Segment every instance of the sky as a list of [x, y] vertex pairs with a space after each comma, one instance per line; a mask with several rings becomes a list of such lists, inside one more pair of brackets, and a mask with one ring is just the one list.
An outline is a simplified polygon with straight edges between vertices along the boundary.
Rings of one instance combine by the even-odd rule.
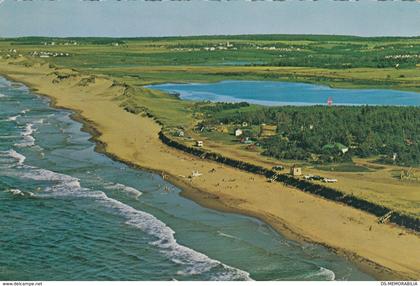
[[420, 1], [379, 1], [371, 0], [349, 1], [335, 1], [331, 0], [307, 1], [290, 0], [286, 1], [248, 1], [244, 0], [218, 1], [193, 0], [189, 1], [147, 1], [139, 0], [123, 1], [109, 0], [97, 1], [63, 0], [50, 1], [44, 0], [23, 1], [9, 0], [0, 0], [0, 37], [37, 36], [57, 36], [62, 37], [83, 36], [132, 37], [160, 36], [212, 35], [243, 34], [331, 34], [369, 36], [420, 36]]

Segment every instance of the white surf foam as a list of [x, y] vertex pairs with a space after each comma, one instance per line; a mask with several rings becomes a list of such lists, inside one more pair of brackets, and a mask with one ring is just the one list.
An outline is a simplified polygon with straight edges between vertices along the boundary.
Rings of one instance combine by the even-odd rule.
[[21, 114], [25, 114], [31, 110], [29, 109], [25, 109], [21, 111]]
[[114, 190], [118, 190], [126, 193], [136, 198], [137, 200], [142, 194], [142, 192], [132, 187], [127, 186], [122, 184], [117, 183], [113, 184], [112, 183], [110, 184], [105, 185], [104, 189]]
[[5, 191], [8, 192], [14, 195], [18, 195], [22, 196], [24, 195], [22, 191], [18, 189], [10, 189]]
[[182, 245], [178, 244], [174, 236], [175, 232], [164, 223], [152, 215], [134, 208], [114, 199], [110, 198], [103, 194], [102, 200], [127, 219], [126, 223], [136, 227], [148, 234], [158, 239], [150, 244], [160, 248], [162, 252], [172, 261], [185, 267], [183, 271], [178, 272], [179, 275], [195, 275], [204, 274], [213, 270], [214, 272], [210, 279], [217, 280], [251, 280], [249, 273], [226, 265], [201, 253]]
[[0, 98], [7, 97], [5, 94], [0, 93]]
[[38, 181], [51, 181], [57, 183], [52, 187], [48, 188], [47, 191], [55, 192], [60, 191], [65, 191], [64, 195], [68, 194], [70, 190], [71, 191], [79, 191], [84, 190], [80, 185], [79, 179], [64, 174], [58, 173], [48, 170], [34, 167], [30, 166], [24, 166], [26, 171], [21, 176], [21, 177]]
[[318, 275], [321, 276], [322, 276], [326, 277], [328, 281], [334, 281], [335, 279], [335, 274], [332, 270], [322, 267], [320, 267], [320, 270]]
[[12, 149], [12, 150], [9, 151], [9, 155], [13, 158], [17, 160], [18, 164], [21, 165], [25, 162], [26, 158], [25, 156], [19, 153]]
[[38, 124], [42, 125], [44, 122], [44, 118], [42, 118], [33, 122], [35, 123], [33, 124]]
[[7, 121], [16, 121], [18, 117], [22, 116], [20, 115], [15, 115], [17, 116], [12, 116], [7, 119]]
[[37, 130], [33, 128], [33, 124], [31, 123], [27, 123], [24, 130], [21, 134], [23, 137], [23, 141], [19, 143], [15, 143], [14, 146], [19, 147], [27, 147], [34, 146], [35, 144], [35, 138], [31, 135]]
[[5, 156], [16, 160], [18, 165], [22, 165], [25, 161], [26, 157], [23, 155], [19, 153], [12, 149], [11, 150], [5, 151], [0, 151], [0, 156], [1, 154], [3, 158]]
[[[126, 219], [126, 223], [141, 230], [147, 234], [157, 239], [150, 244], [159, 248], [163, 254], [167, 256], [173, 262], [183, 266], [184, 270], [178, 272], [179, 275], [198, 275], [200, 274], [209, 275], [209, 279], [218, 280], [252, 280], [247, 272], [228, 266], [201, 253], [182, 245], [178, 244], [174, 236], [175, 232], [163, 222], [152, 215], [143, 211], [134, 208], [115, 199], [108, 197], [103, 191], [94, 191], [80, 186], [79, 179], [71, 176], [44, 169], [28, 166], [23, 166], [24, 172], [20, 176], [24, 178], [43, 181], [51, 181], [55, 182], [54, 186], [47, 188], [43, 194], [37, 194], [36, 197], [60, 197], [64, 196], [79, 197], [86, 197], [94, 199]], [[119, 184], [114, 184], [121, 188], [124, 186], [124, 190], [129, 190], [129, 192], [142, 193], [132, 188]]]
[[18, 189], [9, 189], [5, 191], [8, 192], [15, 196], [19, 196], [22, 197], [27, 196], [32, 197], [36, 196], [31, 192], [24, 192]]
[[237, 237], [230, 235], [220, 231], [217, 231], [218, 235], [229, 238], [233, 239], [237, 239]]
[[302, 278], [306, 280], [314, 280], [315, 277], [317, 281], [319, 278], [326, 279], [324, 280], [330, 281], [334, 281], [335, 279], [335, 274], [332, 270], [322, 267], [320, 267], [318, 271], [314, 273], [311, 273], [303, 275]]
[[22, 134], [23, 136], [27, 136], [31, 135], [34, 131], [36, 129], [33, 129], [33, 125], [32, 123], [28, 123], [28, 125], [27, 123], [24, 131]]

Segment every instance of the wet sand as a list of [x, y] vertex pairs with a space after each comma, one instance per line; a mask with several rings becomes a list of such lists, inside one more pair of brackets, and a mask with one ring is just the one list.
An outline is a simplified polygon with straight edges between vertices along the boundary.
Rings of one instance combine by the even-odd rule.
[[[379, 279], [420, 279], [420, 256], [414, 254], [420, 247], [420, 239], [419, 235], [393, 225], [377, 223], [377, 218], [370, 214], [305, 193], [278, 183], [268, 183], [265, 177], [252, 174], [210, 161], [203, 160], [171, 148], [161, 143], [158, 137], [160, 126], [150, 118], [132, 114], [123, 110], [115, 99], [122, 91], [122, 87], [112, 87], [112, 80], [97, 77], [95, 83], [80, 87], [81, 76], [77, 74], [54, 83], [55, 76], [50, 73], [55, 72], [46, 65], [29, 67], [0, 63], [0, 73], [13, 80], [24, 83], [37, 93], [52, 98], [54, 104], [58, 107], [74, 110], [77, 118], [85, 123], [85, 128], [94, 135], [94, 140], [99, 143], [98, 150], [129, 164], [163, 174], [167, 179], [183, 189], [183, 195], [205, 206], [227, 211], [236, 212], [256, 217], [268, 223], [275, 229], [292, 238], [316, 242], [331, 248], [353, 260], [362, 268]], [[188, 178], [194, 170], [202, 173], [200, 177]]]

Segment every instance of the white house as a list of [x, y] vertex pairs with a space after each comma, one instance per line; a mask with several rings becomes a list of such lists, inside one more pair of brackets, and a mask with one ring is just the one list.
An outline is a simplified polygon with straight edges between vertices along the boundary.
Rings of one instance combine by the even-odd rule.
[[234, 133], [236, 137], [238, 137], [242, 135], [243, 133], [244, 132], [240, 129], [236, 129]]
[[343, 154], [347, 153], [349, 150], [349, 148], [348, 147], [344, 147], [340, 149], [342, 153]]

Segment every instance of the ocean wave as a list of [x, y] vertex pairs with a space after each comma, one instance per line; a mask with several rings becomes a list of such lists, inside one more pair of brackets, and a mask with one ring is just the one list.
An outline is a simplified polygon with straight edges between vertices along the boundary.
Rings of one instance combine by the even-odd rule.
[[131, 187], [118, 183], [112, 184], [114, 183], [109, 183], [111, 184], [106, 184], [104, 188], [110, 190], [118, 190], [126, 193], [136, 198], [137, 199], [143, 194], [142, 192], [132, 187]]
[[5, 94], [0, 93], [0, 98], [7, 97]]
[[34, 146], [35, 144], [35, 139], [32, 135], [36, 129], [34, 128], [32, 123], [27, 123], [24, 130], [21, 134], [23, 137], [23, 141], [19, 143], [15, 143], [14, 146], [19, 147], [27, 147]]
[[16, 121], [18, 117], [22, 116], [20, 115], [17, 115], [9, 117], [6, 121]]
[[21, 114], [25, 114], [31, 110], [29, 109], [25, 109], [21, 111]]
[[5, 191], [8, 192], [14, 195], [18, 195], [22, 196], [24, 195], [22, 191], [18, 189], [9, 189]]
[[[41, 181], [51, 181], [56, 183], [53, 186], [46, 188], [42, 194], [36, 194], [36, 197], [80, 197], [91, 198], [100, 203], [105, 207], [125, 218], [127, 224], [139, 229], [149, 235], [157, 239], [149, 244], [159, 248], [163, 254], [167, 256], [173, 262], [183, 266], [183, 270], [178, 272], [178, 275], [205, 275], [209, 277], [208, 280], [251, 280], [249, 273], [236, 268], [231, 267], [209, 257], [201, 253], [182, 245], [178, 244], [174, 236], [175, 232], [163, 222], [151, 214], [145, 212], [134, 208], [115, 199], [108, 197], [103, 191], [93, 191], [87, 188], [81, 187], [79, 179], [71, 176], [44, 169], [38, 168], [31, 166], [24, 166], [18, 171], [24, 171], [19, 176], [24, 178]], [[136, 189], [119, 184], [114, 184], [120, 188], [132, 192]]]
[[35, 123], [33, 124], [38, 124], [42, 125], [44, 122], [44, 118], [42, 118], [33, 122]]
[[20, 138], [20, 136], [14, 135], [0, 135], [0, 139], [7, 139]]
[[174, 236], [175, 232], [164, 223], [152, 215], [148, 213], [138, 210], [117, 200], [108, 197], [104, 194], [102, 200], [108, 204], [113, 209], [117, 211], [127, 219], [126, 223], [140, 229], [146, 233], [158, 239], [150, 244], [160, 248], [162, 252], [173, 262], [184, 266], [185, 270], [177, 272], [180, 275], [198, 275], [207, 273], [212, 270], [216, 273], [211, 275], [210, 280], [251, 280], [248, 272], [228, 266], [201, 253], [182, 245], [178, 244]]
[[71, 176], [44, 169], [34, 167], [30, 166], [24, 166], [25, 172], [20, 176], [23, 178], [30, 179], [38, 181], [48, 181], [55, 182], [56, 184], [46, 189], [47, 192], [54, 192], [63, 191], [63, 195], [67, 195], [72, 193], [71, 190], [76, 192], [86, 190], [81, 187], [79, 179], [75, 178]]
[[224, 233], [220, 231], [217, 231], [217, 233], [220, 237], [221, 236], [233, 239], [237, 239], [237, 237]]
[[11, 150], [5, 151], [0, 151], [0, 155], [4, 155], [2, 157], [6, 156], [16, 160], [18, 165], [22, 165], [25, 162], [26, 158], [25, 156], [19, 153], [12, 149]]
[[306, 280], [313, 280], [317, 278], [322, 278], [328, 281], [334, 281], [335, 279], [335, 274], [332, 270], [322, 267], [320, 267], [319, 270], [314, 273], [305, 274], [302, 278], [303, 278]]
[[334, 281], [335, 279], [335, 274], [332, 270], [322, 267], [320, 267], [320, 269], [318, 273], [319, 273], [319, 277], [320, 276], [326, 277], [328, 281]]
[[15, 196], [25, 197], [26, 196], [33, 197], [35, 196], [34, 193], [30, 192], [24, 192], [18, 189], [9, 189], [4, 192], [6, 192], [10, 193]]

